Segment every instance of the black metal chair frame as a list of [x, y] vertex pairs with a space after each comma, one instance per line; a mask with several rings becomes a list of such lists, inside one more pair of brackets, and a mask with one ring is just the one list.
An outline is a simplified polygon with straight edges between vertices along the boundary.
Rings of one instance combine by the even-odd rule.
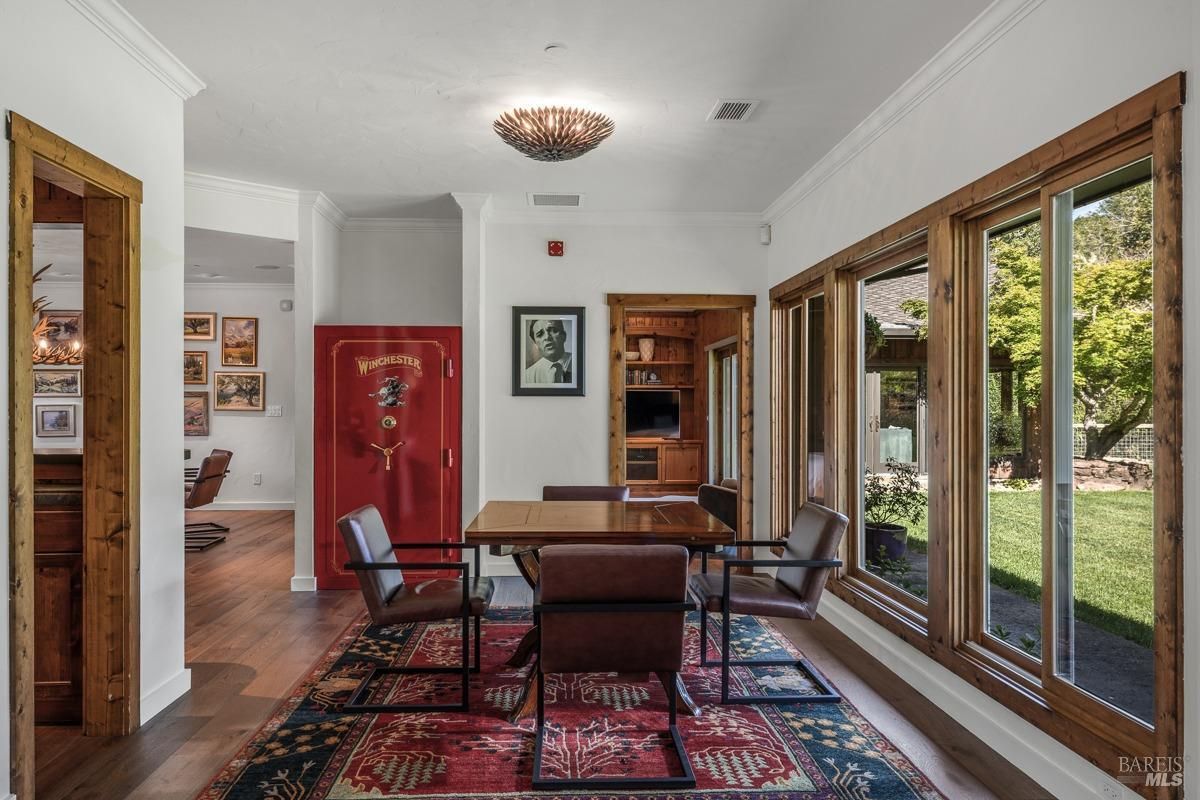
[[[700, 603], [700, 665], [706, 667], [721, 666], [721, 704], [780, 704], [802, 702], [841, 702], [841, 697], [817, 671], [807, 659], [765, 659], [761, 660], [747, 659], [731, 660], [729, 656], [731, 621], [730, 597], [731, 569], [739, 567], [801, 567], [818, 568], [843, 566], [841, 560], [781, 559], [726, 559], [723, 563], [723, 580], [721, 614], [720, 662], [707, 660], [708, 609], [704, 603]], [[790, 666], [807, 674], [820, 690], [818, 695], [729, 695], [730, 668], [734, 666]], [[785, 540], [738, 540], [733, 545], [749, 547], [782, 547], [787, 544]], [[702, 570], [707, 571], [706, 558], [702, 563]]]
[[[696, 779], [685, 747], [677, 727], [677, 706], [676, 672], [662, 673], [667, 678], [662, 680], [669, 704], [669, 731], [673, 747], [679, 759], [684, 774], [680, 776], [653, 778], [543, 778], [541, 773], [544, 729], [545, 725], [544, 674], [541, 670], [541, 639], [539, 639], [536, 681], [537, 701], [537, 718], [532, 783], [533, 790], [575, 790], [687, 789], [696, 787]], [[536, 592], [533, 607], [536, 620], [544, 613], [615, 613], [689, 611], [697, 609], [694, 602], [605, 603], [562, 603], [542, 604]]]
[[[481, 617], [474, 615], [474, 665], [470, 657], [470, 592], [471, 570], [468, 561], [453, 562], [347, 562], [343, 568], [356, 571], [376, 571], [431, 568], [455, 570], [462, 574], [462, 665], [453, 667], [421, 667], [399, 666], [374, 667], [353, 691], [340, 710], [350, 713], [397, 713], [415, 711], [446, 710], [469, 711], [469, 673], [480, 671]], [[382, 676], [404, 674], [461, 674], [461, 703], [419, 704], [390, 704], [369, 702], [372, 683]], [[392, 542], [392, 550], [417, 549], [444, 549], [473, 550], [475, 575], [480, 573], [480, 559], [479, 546], [474, 544], [439, 542]]]
[[[185, 552], [197, 552], [202, 551], [225, 541], [230, 527], [211, 521], [210, 522], [184, 523]], [[213, 480], [218, 476], [213, 476], [203, 479], [198, 478], [199, 468], [185, 468], [185, 487], [189, 484], [193, 485], [204, 480]], [[221, 475], [222, 480], [231, 473], [227, 468]]]

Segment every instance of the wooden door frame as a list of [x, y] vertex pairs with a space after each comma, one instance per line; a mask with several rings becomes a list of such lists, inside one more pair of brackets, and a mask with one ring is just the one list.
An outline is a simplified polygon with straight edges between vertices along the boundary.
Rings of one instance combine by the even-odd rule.
[[[753, 354], [755, 295], [657, 294], [609, 294], [606, 298], [609, 309], [610, 333], [609, 416], [609, 477], [611, 485], [624, 485], [626, 477], [625, 411], [624, 404], [625, 372], [625, 316], [627, 311], [712, 310], [734, 310], [739, 312], [738, 346], [740, 394], [739, 399], [740, 411], [739, 434], [740, 443], [739, 464], [741, 472], [738, 489], [738, 538], [750, 539], [753, 535]], [[743, 558], [752, 557], [747, 548]]]
[[140, 723], [139, 498], [140, 215], [142, 182], [11, 111], [8, 124], [11, 175], [9, 202], [10, 244], [9, 368], [10, 502], [10, 721], [11, 789], [24, 799], [34, 797], [34, 583], [32, 380], [32, 254], [34, 175], [84, 197], [86, 349], [84, 377], [84, 519], [83, 730], [86, 735], [127, 735]]

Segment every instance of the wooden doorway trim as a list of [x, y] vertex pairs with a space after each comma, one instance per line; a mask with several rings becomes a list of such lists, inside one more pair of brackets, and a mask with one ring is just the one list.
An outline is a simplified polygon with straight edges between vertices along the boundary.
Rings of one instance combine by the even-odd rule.
[[612, 485], [624, 485], [626, 476], [625, 408], [624, 403], [625, 369], [625, 313], [629, 310], [735, 310], [739, 312], [738, 346], [739, 364], [739, 409], [740, 472], [738, 507], [739, 538], [753, 538], [753, 354], [755, 295], [659, 294], [607, 294], [610, 326], [609, 423], [609, 478]]
[[84, 518], [83, 728], [85, 735], [124, 735], [138, 728], [140, 709], [139, 653], [139, 457], [140, 231], [141, 182], [13, 112], [7, 121], [10, 144], [10, 397], [10, 706], [11, 790], [26, 799], [34, 796], [34, 620], [32, 368], [32, 243], [35, 176], [84, 197], [85, 320], [84, 421]]

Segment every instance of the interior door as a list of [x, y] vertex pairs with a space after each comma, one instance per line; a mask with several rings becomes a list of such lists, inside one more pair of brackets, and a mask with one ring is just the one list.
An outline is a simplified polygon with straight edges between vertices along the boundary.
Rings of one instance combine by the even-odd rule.
[[[314, 488], [316, 578], [319, 589], [358, 588], [357, 577], [342, 567], [348, 558], [335, 524], [340, 516], [370, 503], [379, 509], [393, 541], [433, 541], [456, 542], [460, 540], [460, 470], [457, 461], [461, 431], [461, 384], [455, 370], [461, 346], [461, 329], [448, 327], [316, 326]], [[432, 549], [405, 551], [400, 561], [458, 561], [458, 552]], [[405, 571], [406, 580], [435, 576], [436, 571]]]

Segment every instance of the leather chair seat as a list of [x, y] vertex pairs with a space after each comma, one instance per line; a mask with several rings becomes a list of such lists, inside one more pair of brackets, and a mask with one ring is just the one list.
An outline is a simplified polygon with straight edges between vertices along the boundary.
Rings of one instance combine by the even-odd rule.
[[[732, 575], [730, 581], [730, 613], [749, 614], [784, 618], [815, 619], [815, 609], [801, 599], [783, 584], [772, 577]], [[714, 573], [692, 575], [690, 581], [691, 593], [710, 612], [722, 612], [723, 575]]]
[[[431, 579], [417, 583], [405, 583], [398, 587], [383, 607], [379, 624], [393, 624], [455, 618], [462, 614], [462, 587], [460, 579]], [[494, 585], [490, 577], [479, 577], [471, 580], [468, 592], [471, 616], [479, 616], [486, 614], [494, 593]]]

